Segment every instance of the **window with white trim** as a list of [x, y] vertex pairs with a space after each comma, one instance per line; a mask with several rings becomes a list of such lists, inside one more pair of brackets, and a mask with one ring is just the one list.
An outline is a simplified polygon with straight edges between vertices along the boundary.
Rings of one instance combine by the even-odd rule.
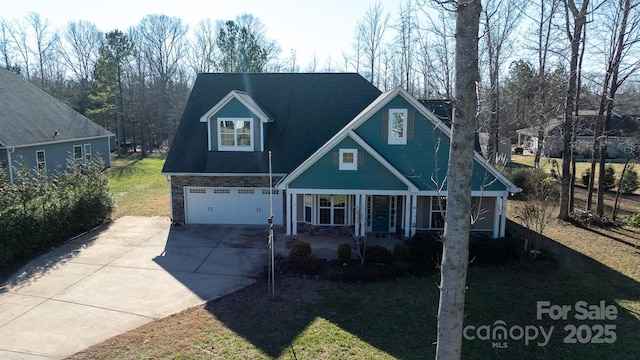
[[319, 195], [319, 224], [330, 225], [341, 225], [345, 224], [346, 218], [346, 195], [330, 195]]
[[90, 161], [91, 159], [91, 144], [84, 144], [83, 150], [84, 154], [84, 158], [86, 161]]
[[253, 137], [253, 119], [249, 118], [217, 118], [218, 150], [225, 151], [253, 151], [254, 140]]
[[357, 170], [358, 164], [358, 153], [357, 149], [339, 149], [339, 170]]
[[312, 215], [313, 199], [313, 195], [308, 194], [304, 194], [304, 221], [308, 223], [312, 223]]
[[73, 148], [74, 159], [77, 160], [82, 160], [83, 156], [83, 149], [81, 145], [74, 145]]
[[437, 197], [439, 196], [435, 196], [431, 198], [431, 229], [442, 229], [444, 228], [446, 212], [447, 201], [447, 197], [443, 196]]
[[405, 145], [407, 142], [407, 127], [408, 113], [407, 109], [389, 109], [388, 132], [388, 144], [396, 144]]
[[45, 150], [40, 150], [36, 151], [36, 161], [38, 170], [41, 170], [46, 168], [46, 163]]

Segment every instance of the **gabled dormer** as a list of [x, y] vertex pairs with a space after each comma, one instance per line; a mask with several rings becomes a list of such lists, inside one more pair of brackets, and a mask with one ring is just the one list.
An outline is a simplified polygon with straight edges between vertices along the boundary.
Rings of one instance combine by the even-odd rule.
[[231, 151], [260, 152], [264, 151], [265, 124], [273, 121], [264, 109], [248, 94], [234, 89], [215, 105], [200, 118], [200, 122], [207, 122], [208, 140], [208, 151]]

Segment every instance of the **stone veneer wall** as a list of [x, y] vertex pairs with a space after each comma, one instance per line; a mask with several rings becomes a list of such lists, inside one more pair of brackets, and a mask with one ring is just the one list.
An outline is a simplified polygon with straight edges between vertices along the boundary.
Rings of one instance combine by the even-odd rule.
[[[172, 175], [171, 178], [172, 223], [185, 224], [184, 191], [184, 186], [213, 187], [254, 187], [269, 188], [269, 176], [186, 176]], [[282, 177], [273, 177], [274, 184], [279, 181]], [[283, 203], [287, 197], [283, 196]], [[284, 211], [286, 211], [286, 206], [283, 206]], [[286, 220], [286, 215], [282, 217]]]

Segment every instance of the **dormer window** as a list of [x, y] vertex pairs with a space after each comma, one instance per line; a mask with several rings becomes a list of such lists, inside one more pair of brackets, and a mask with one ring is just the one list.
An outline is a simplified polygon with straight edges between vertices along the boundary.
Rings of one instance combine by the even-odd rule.
[[218, 118], [218, 138], [219, 150], [224, 151], [253, 151], [254, 142], [253, 135], [253, 119], [249, 118]]
[[403, 145], [407, 144], [407, 109], [389, 109], [388, 135], [388, 144], [399, 144]]

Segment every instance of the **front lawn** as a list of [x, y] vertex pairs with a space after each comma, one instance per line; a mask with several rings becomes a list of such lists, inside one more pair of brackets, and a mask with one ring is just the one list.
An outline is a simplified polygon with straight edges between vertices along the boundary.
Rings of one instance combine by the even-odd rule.
[[[268, 286], [264, 281], [209, 303], [151, 323], [74, 355], [71, 359], [135, 359], [146, 358], [223, 359], [393, 359], [421, 359], [434, 358], [439, 278], [437, 274], [419, 278], [401, 278], [382, 282], [344, 283], [279, 275], [276, 280], [276, 298], [268, 298]], [[468, 338], [463, 343], [463, 359], [637, 359], [640, 339], [640, 232], [627, 227], [584, 229], [554, 220], [547, 230], [544, 246], [556, 255], [557, 264], [540, 263], [509, 267], [471, 265], [468, 273], [465, 323]], [[571, 307], [565, 319], [554, 320], [548, 315], [537, 318], [538, 301], [548, 301], [548, 306]], [[508, 338], [499, 339], [493, 333], [502, 324], [509, 332]], [[582, 305], [591, 310], [592, 320], [580, 320]], [[509, 222], [509, 231], [519, 234], [526, 232], [517, 223]], [[614, 307], [617, 314], [604, 316], [599, 310]], [[539, 329], [551, 334], [547, 343]], [[529, 339], [521, 336], [520, 329], [528, 333]]]

